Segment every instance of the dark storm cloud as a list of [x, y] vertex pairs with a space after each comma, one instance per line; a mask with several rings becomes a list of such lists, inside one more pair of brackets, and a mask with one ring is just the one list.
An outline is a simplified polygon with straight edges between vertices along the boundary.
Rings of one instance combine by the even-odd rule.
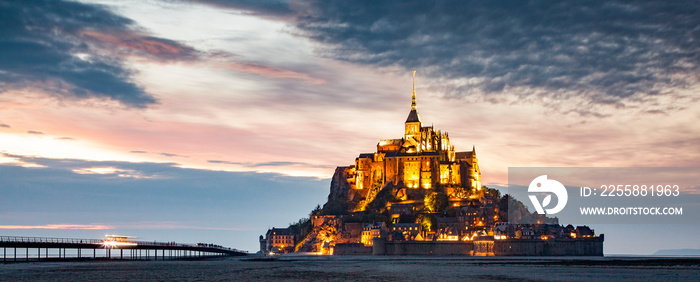
[[290, 8], [290, 0], [270, 0], [266, 1], [252, 0], [192, 0], [190, 1], [221, 7], [233, 8], [243, 10], [261, 15], [278, 16], [282, 16], [289, 15], [291, 11]]
[[496, 1], [314, 1], [305, 10], [299, 10], [295, 24], [305, 36], [322, 43], [317, 52], [332, 58], [378, 67], [398, 67], [407, 71], [418, 69], [436, 87], [450, 96], [461, 97], [475, 93], [496, 94], [513, 87], [544, 90], [554, 98], [565, 98], [569, 95], [585, 95], [592, 102], [598, 104], [617, 103], [634, 94], [659, 95], [697, 83], [700, 69], [700, 6], [699, 2], [675, 1], [624, 2], [602, 1], [514, 1], [508, 2]]
[[146, 36], [139, 33], [133, 21], [108, 11], [104, 6], [62, 1], [3, 1], [0, 6], [0, 92], [20, 88], [35, 88], [44, 89], [53, 94], [79, 98], [97, 97], [115, 100], [132, 107], [145, 107], [157, 101], [132, 80], [134, 72], [123, 65], [123, 55], [139, 55], [153, 59], [162, 60], [188, 58], [193, 56], [194, 50], [169, 40]]

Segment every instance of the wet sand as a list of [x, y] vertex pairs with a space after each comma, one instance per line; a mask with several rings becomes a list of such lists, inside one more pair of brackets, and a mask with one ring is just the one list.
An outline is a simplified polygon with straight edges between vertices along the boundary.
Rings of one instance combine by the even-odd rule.
[[410, 281], [505, 280], [519, 281], [622, 280], [644, 281], [665, 280], [700, 281], [700, 259], [676, 258], [648, 258], [618, 257], [594, 258], [565, 258], [549, 257], [543, 258], [521, 257], [516, 258], [432, 257], [383, 257], [361, 256], [281, 256], [274, 260], [263, 261], [246, 258], [230, 258], [199, 261], [107, 261], [20, 263], [0, 264], [0, 279], [4, 281], [70, 281], [101, 280], [124, 281], [144, 280], [151, 281], [179, 281], [284, 280], [326, 280], [337, 281], [348, 280], [381, 281], [406, 280]]

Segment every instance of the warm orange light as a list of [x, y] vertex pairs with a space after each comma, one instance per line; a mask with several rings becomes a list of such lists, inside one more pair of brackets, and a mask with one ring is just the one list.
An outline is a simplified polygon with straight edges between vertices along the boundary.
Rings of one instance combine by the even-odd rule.
[[128, 246], [134, 246], [138, 245], [136, 243], [128, 242], [122, 242], [116, 241], [104, 240], [102, 244], [103, 247], [108, 248], [118, 248]]

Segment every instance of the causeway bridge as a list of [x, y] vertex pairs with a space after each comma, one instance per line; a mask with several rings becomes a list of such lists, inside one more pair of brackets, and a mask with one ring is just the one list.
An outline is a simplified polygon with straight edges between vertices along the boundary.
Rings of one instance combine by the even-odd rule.
[[0, 248], [2, 248], [2, 262], [9, 262], [48, 261], [89, 259], [104, 260], [167, 260], [200, 259], [230, 256], [246, 256], [247, 252], [212, 244], [199, 243], [195, 244], [186, 244], [171, 242], [139, 241], [130, 240], [126, 237], [113, 237], [106, 239], [86, 239], [64, 238], [30, 237], [0, 236]]

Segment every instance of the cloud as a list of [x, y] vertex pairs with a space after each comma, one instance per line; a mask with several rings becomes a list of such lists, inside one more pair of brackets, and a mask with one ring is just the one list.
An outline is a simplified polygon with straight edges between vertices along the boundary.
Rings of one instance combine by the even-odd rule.
[[309, 74], [292, 71], [276, 67], [263, 65], [258, 63], [245, 63], [230, 61], [222, 67], [237, 71], [243, 72], [247, 72], [266, 77], [273, 78], [277, 78], [298, 79], [303, 81], [308, 84], [315, 85], [322, 84], [326, 82], [321, 79], [311, 77]]
[[13, 230], [36, 229], [61, 230], [96, 230], [135, 229], [163, 230], [181, 229], [202, 230], [214, 230], [233, 231], [252, 230], [248, 228], [215, 227], [198, 226], [179, 222], [165, 222], [137, 222], [127, 223], [105, 224], [55, 224], [33, 225], [0, 225], [0, 230], [5, 229]]
[[40, 167], [46, 167], [30, 161], [25, 161], [29, 159], [22, 156], [9, 154], [3, 151], [0, 151], [0, 165], [18, 166], [25, 167], [37, 168]]
[[133, 31], [113, 31], [109, 33], [92, 30], [87, 30], [80, 33], [82, 36], [100, 43], [103, 43], [105, 48], [115, 48], [127, 53], [124, 55], [139, 55], [153, 60], [164, 61], [169, 61], [173, 60], [177, 61], [198, 60], [200, 53], [191, 47], [179, 43], [175, 41], [162, 38], [153, 37]]
[[[700, 9], [697, 3], [645, 1], [637, 2], [589, 1], [584, 3], [567, 1], [554, 3], [533, 1], [518, 2], [448, 1], [404, 1], [400, 3], [373, 1], [311, 1], [307, 8], [296, 10], [295, 24], [303, 35], [321, 44], [316, 54], [372, 67], [408, 72], [417, 69], [434, 90], [452, 98], [483, 97], [498, 103], [520, 103], [528, 101], [491, 98], [505, 93], [520, 99], [530, 97], [535, 101], [554, 99], [548, 106], [555, 108], [561, 106], [560, 101], [570, 101], [587, 107], [608, 106], [622, 107], [640, 104], [651, 105], [664, 96], [679, 98], [676, 92], [698, 84], [700, 67]], [[674, 106], [678, 102], [671, 99], [665, 106]], [[231, 6], [243, 6], [235, 1]]]
[[[322, 84], [324, 80], [312, 77], [308, 74], [284, 67], [274, 66], [264, 62], [246, 60], [219, 50], [201, 51], [180, 42], [150, 35], [130, 19], [108, 10], [107, 6], [64, 1], [41, 0], [28, 5], [20, 1], [9, 1], [0, 6], [0, 31], [4, 35], [0, 42], [0, 93], [10, 90], [27, 89], [39, 90], [54, 96], [81, 99], [99, 98], [117, 101], [128, 107], [144, 108], [158, 102], [155, 97], [136, 82], [137, 71], [128, 67], [126, 62], [131, 58], [140, 58], [150, 62], [172, 63], [177, 62], [193, 62], [205, 64], [212, 68], [221, 68], [250, 73], [270, 78], [297, 79], [309, 84]], [[241, 6], [258, 9], [273, 4], [278, 8], [264, 9], [265, 13], [282, 13], [287, 5], [285, 1], [260, 4], [254, 1], [242, 1]], [[226, 53], [225, 59], [220, 57]]]
[[250, 61], [238, 55], [228, 52], [219, 50], [215, 50], [201, 55], [201, 60], [208, 64], [213, 68], [218, 69], [227, 69], [239, 72], [243, 72], [250, 73], [264, 77], [271, 78], [278, 78], [300, 80], [306, 84], [315, 85], [326, 83], [323, 79], [313, 77], [309, 74], [302, 71], [297, 71], [281, 67], [273, 66], [268, 62]]
[[0, 91], [28, 88], [42, 89], [54, 95], [83, 99], [94, 97], [114, 100], [130, 107], [142, 108], [156, 102], [155, 98], [134, 82], [133, 77], [136, 73], [124, 65], [121, 50], [159, 60], [179, 59], [192, 57], [192, 49], [170, 40], [147, 36], [138, 31], [133, 21], [107, 10], [104, 6], [64, 1], [35, 1], [28, 5], [22, 1], [5, 1], [0, 7], [0, 31], [3, 35], [0, 45]]
[[220, 7], [233, 8], [246, 11], [255, 15], [266, 16], [273, 16], [277, 17], [290, 15], [291, 9], [290, 10], [291, 0], [275, 0], [267, 1], [245, 0], [191, 0], [191, 2], [202, 3]]
[[[182, 168], [173, 163], [98, 162], [73, 159], [51, 159], [14, 155], [17, 159], [43, 164], [43, 168], [28, 168], [16, 166], [0, 166], [0, 177], [2, 181], [2, 196], [4, 201], [0, 217], [4, 226], [49, 226], [45, 223], [64, 223], [66, 218], [70, 219], [70, 225], [97, 226], [109, 227], [122, 234], [138, 236], [149, 236], [155, 240], [184, 236], [183, 241], [199, 241], [206, 240], [240, 248], [254, 250], [258, 244], [258, 235], [264, 233], [268, 226], [283, 226], [304, 216], [315, 206], [324, 202], [328, 192], [328, 181], [309, 177], [291, 177], [273, 173], [233, 172], [203, 170]], [[83, 168], [109, 168], [137, 171], [144, 175], [158, 175], [163, 177], [153, 178], [122, 178], [109, 174], [77, 174], [72, 170]], [[88, 237], [98, 233], [79, 233], [89, 235], [69, 235]], [[27, 236], [42, 236], [39, 231], [31, 233]], [[146, 230], [165, 230], [152, 233]], [[174, 233], [166, 229], [182, 230]], [[219, 234], [215, 230], [228, 231]], [[211, 240], [209, 236], [215, 236], [217, 240]]]
[[75, 138], [69, 137], [58, 137], [54, 139], [61, 140], [75, 140]]
[[28, 134], [42, 135], [44, 134], [43, 132], [30, 130], [31, 131], [27, 131]]
[[333, 166], [323, 165], [315, 165], [307, 163], [301, 162], [288, 162], [284, 161], [266, 162], [260, 162], [256, 163], [252, 162], [238, 162], [219, 160], [208, 160], [207, 163], [223, 164], [238, 165], [249, 168], [268, 167], [294, 166], [310, 167], [317, 168], [333, 168]]
[[148, 179], [157, 178], [157, 175], [147, 175], [140, 171], [132, 169], [124, 169], [116, 167], [108, 166], [98, 166], [96, 167], [76, 168], [71, 170], [75, 173], [79, 174], [106, 175], [123, 178], [140, 178]]
[[0, 124], [0, 128], [11, 128], [9, 125], [5, 124]]
[[[188, 158], [188, 157], [183, 155], [172, 153], [161, 152], [157, 153], [152, 153], [167, 157], [177, 157]], [[134, 151], [130, 151], [130, 153], [139, 154], [147, 154], [150, 152], [146, 151], [138, 150], [132, 150]]]
[[180, 154], [168, 153], [162, 152], [158, 154], [168, 157], [182, 157], [186, 158], [188, 156], [178, 155]]
[[49, 229], [54, 230], [58, 229], [71, 230], [97, 230], [114, 229], [113, 227], [104, 225], [95, 225], [73, 224], [47, 224], [45, 225], [0, 225], [0, 229]]
[[190, 224], [182, 222], [172, 221], [164, 221], [162, 222], [137, 222], [117, 223], [109, 224], [119, 229], [159, 229], [163, 230], [178, 229], [207, 230], [216, 230], [233, 231], [252, 230], [248, 228], [222, 227], [210, 227]]
[[73, 159], [53, 159], [31, 156], [18, 155], [0, 152], [0, 160], [5, 160], [6, 164], [27, 167], [38, 167], [42, 168], [51, 167], [59, 167], [71, 173], [82, 175], [91, 175], [114, 179], [115, 178], [152, 179], [163, 178], [164, 176], [157, 173], [151, 173], [139, 165], [130, 165], [130, 163], [113, 161], [93, 162], [89, 162]]

